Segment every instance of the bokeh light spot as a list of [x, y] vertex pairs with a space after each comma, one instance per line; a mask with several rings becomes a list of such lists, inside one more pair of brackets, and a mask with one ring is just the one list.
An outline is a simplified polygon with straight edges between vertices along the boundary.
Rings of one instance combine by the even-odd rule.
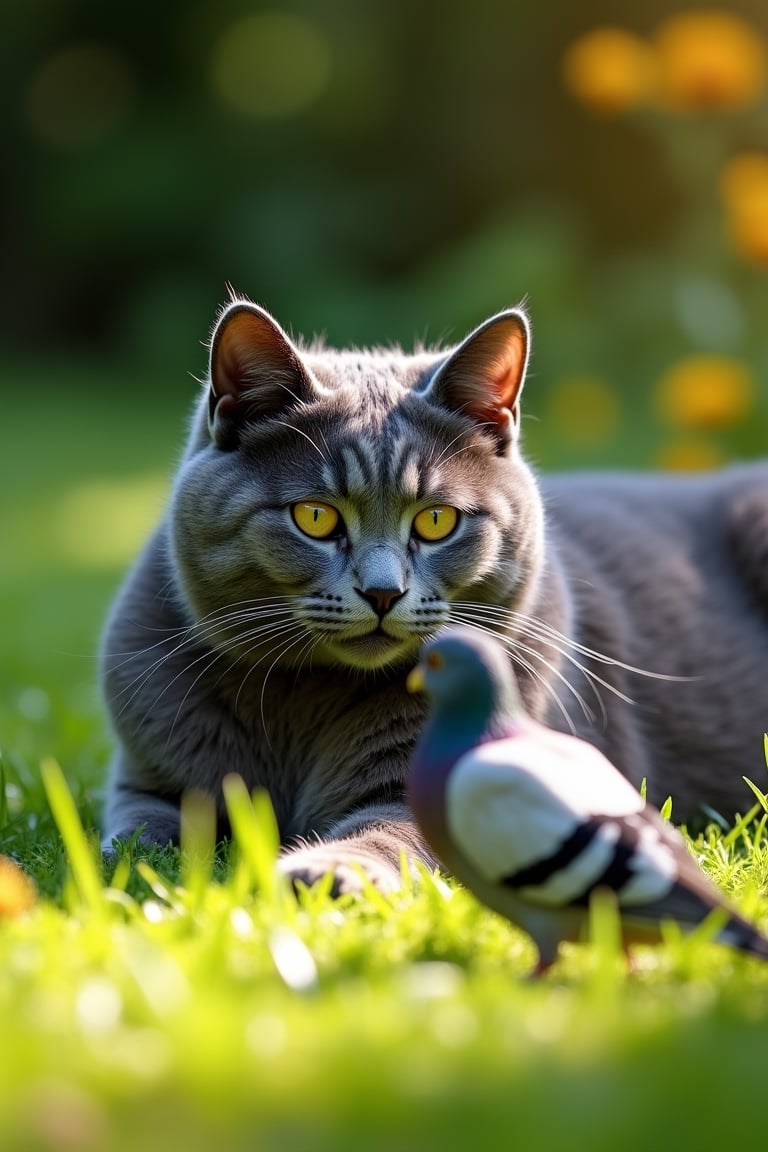
[[85, 980], [80, 987], [76, 996], [75, 1009], [77, 1021], [84, 1032], [94, 1034], [108, 1032], [116, 1026], [121, 1018], [123, 1005], [121, 993], [114, 983], [101, 976], [94, 976]]
[[648, 44], [635, 34], [617, 27], [606, 26], [595, 28], [576, 39], [567, 49], [562, 62], [563, 81], [568, 91], [581, 102], [597, 111], [608, 113], [615, 113], [645, 103], [653, 89], [655, 80], [655, 63], [653, 54]]
[[326, 87], [331, 73], [331, 53], [327, 40], [311, 22], [297, 15], [273, 11], [255, 14], [239, 19], [227, 27], [214, 46], [211, 70], [212, 88], [222, 102], [245, 116], [263, 119], [277, 119], [292, 116], [312, 105]]
[[94, 145], [109, 135], [127, 117], [134, 99], [135, 85], [131, 68], [124, 56], [109, 46], [95, 43], [72, 45], [60, 50], [43, 61], [29, 79], [26, 92], [26, 114], [33, 131], [48, 144], [67, 150], [78, 150]]
[[661, 101], [670, 108], [685, 111], [704, 111], [750, 106], [761, 96], [766, 84], [766, 45], [761, 34], [740, 15], [722, 10], [703, 11], [691, 10], [674, 14], [661, 23], [656, 36]]
[[745, 152], [733, 156], [724, 166], [720, 174], [719, 189], [725, 207], [727, 231], [731, 242], [738, 252], [755, 263], [768, 264], [768, 155], [760, 152]]
[[707, 471], [723, 465], [723, 454], [717, 445], [708, 439], [695, 437], [684, 437], [664, 443], [658, 451], [653, 462], [655, 466], [665, 470], [686, 472], [695, 471]]
[[0, 854], [0, 918], [17, 916], [30, 909], [36, 901], [37, 896], [35, 886], [32, 882], [13, 860]]
[[768, 188], [768, 154], [761, 152], [752, 151], [736, 153], [724, 165], [720, 174], [719, 187], [722, 198], [725, 202], [738, 201], [743, 197], [747, 197], [756, 189], [763, 190]]
[[747, 365], [738, 360], [727, 357], [702, 355], [687, 357], [674, 364], [659, 380], [656, 391], [657, 410], [663, 421], [677, 427], [693, 429], [718, 429], [732, 426], [744, 420], [754, 405], [756, 388], [753, 375]]

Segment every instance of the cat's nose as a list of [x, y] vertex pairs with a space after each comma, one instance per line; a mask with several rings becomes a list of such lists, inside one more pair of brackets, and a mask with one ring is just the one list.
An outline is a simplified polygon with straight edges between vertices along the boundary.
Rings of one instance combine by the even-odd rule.
[[393, 608], [397, 601], [402, 598], [407, 590], [407, 578], [402, 557], [393, 549], [385, 544], [378, 542], [362, 548], [353, 572], [356, 593], [369, 604], [380, 619]]
[[356, 593], [369, 603], [379, 617], [383, 617], [405, 593], [405, 589], [391, 588], [369, 588], [365, 589], [355, 588]]

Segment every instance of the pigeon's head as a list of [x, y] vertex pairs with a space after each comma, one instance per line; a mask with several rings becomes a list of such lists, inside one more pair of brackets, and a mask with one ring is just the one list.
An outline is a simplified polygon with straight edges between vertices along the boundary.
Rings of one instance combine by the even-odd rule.
[[487, 712], [518, 713], [521, 707], [513, 670], [502, 644], [491, 636], [470, 627], [452, 627], [442, 631], [424, 646], [419, 664], [410, 673], [406, 682], [409, 691], [424, 691], [436, 705], [464, 712], [475, 702]]

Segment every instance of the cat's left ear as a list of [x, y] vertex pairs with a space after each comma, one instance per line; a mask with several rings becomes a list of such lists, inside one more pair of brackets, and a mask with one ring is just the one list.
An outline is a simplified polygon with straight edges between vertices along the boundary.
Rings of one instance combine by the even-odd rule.
[[494, 433], [503, 448], [516, 438], [519, 426], [519, 403], [527, 367], [530, 339], [530, 327], [525, 313], [517, 308], [504, 311], [490, 318], [468, 335], [440, 367], [430, 383], [426, 395], [432, 402], [467, 415]]
[[245, 423], [273, 415], [308, 400], [313, 393], [313, 387], [296, 347], [276, 321], [263, 309], [247, 301], [236, 300], [221, 313], [212, 337], [210, 359], [209, 425], [214, 442], [223, 449], [236, 447], [240, 429]]

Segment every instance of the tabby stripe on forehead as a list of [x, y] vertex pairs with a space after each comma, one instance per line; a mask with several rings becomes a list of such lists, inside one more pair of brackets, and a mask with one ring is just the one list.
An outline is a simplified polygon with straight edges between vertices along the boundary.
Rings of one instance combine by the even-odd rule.
[[406, 497], [415, 500], [421, 499], [424, 495], [425, 487], [418, 451], [413, 444], [401, 441], [395, 454], [391, 466], [392, 484]]
[[375, 459], [368, 441], [362, 439], [358, 441], [346, 443], [342, 449], [341, 457], [336, 466], [336, 484], [339, 492], [345, 496], [353, 494], [364, 494], [370, 491], [377, 482], [377, 473]]
[[354, 494], [360, 495], [369, 490], [373, 481], [374, 472], [370, 457], [365, 454], [364, 442], [356, 443], [347, 443], [342, 445], [339, 451], [333, 453], [333, 459], [325, 462], [322, 471], [323, 482], [327, 488], [346, 498]]

